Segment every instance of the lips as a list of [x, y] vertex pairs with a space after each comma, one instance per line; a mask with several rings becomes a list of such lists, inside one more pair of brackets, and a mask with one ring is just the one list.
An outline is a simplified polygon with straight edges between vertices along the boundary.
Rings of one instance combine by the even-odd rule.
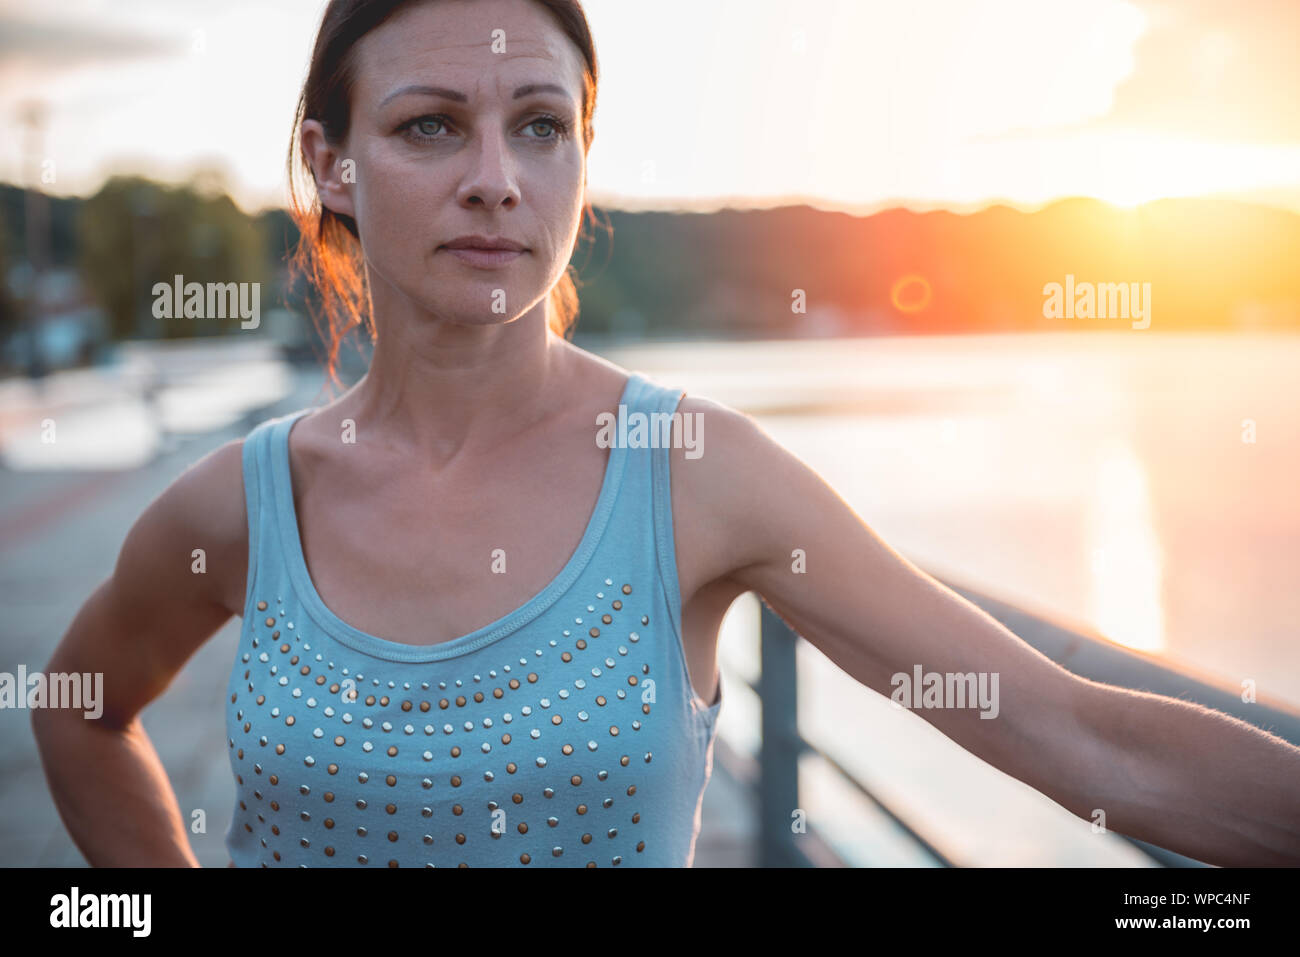
[[528, 250], [517, 242], [500, 237], [474, 236], [461, 236], [438, 249], [456, 259], [465, 265], [474, 269], [493, 270], [502, 268], [522, 257]]
[[523, 252], [526, 248], [521, 244], [504, 237], [490, 237], [479, 235], [469, 235], [459, 237], [445, 244], [440, 248], [470, 250], [479, 250], [493, 252]]

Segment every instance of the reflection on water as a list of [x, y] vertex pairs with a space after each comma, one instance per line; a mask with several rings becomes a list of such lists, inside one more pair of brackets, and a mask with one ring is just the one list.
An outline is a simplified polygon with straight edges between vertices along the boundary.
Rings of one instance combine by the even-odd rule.
[[1091, 557], [1090, 580], [1090, 616], [1102, 633], [1117, 642], [1139, 650], [1156, 653], [1165, 649], [1164, 618], [1162, 604], [1161, 549], [1155, 533], [1146, 474], [1129, 446], [1117, 443], [1106, 448], [1098, 466], [1088, 517], [1088, 531]]

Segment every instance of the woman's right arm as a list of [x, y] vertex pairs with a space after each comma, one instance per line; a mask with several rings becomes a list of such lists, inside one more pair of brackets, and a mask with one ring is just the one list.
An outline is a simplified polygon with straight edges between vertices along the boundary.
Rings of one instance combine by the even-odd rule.
[[[32, 709], [32, 726], [49, 786], [63, 823], [90, 866], [200, 866], [189, 844], [184, 820], [164, 768], [138, 717], [143, 708], [162, 693], [192, 654], [242, 607], [247, 571], [247, 524], [242, 482], [242, 439], [217, 448], [182, 474], [143, 511], [127, 534], [112, 574], [85, 600], [44, 672], [102, 674], [102, 716], [91, 720], [79, 709]], [[194, 549], [203, 549], [206, 571], [198, 571]]]

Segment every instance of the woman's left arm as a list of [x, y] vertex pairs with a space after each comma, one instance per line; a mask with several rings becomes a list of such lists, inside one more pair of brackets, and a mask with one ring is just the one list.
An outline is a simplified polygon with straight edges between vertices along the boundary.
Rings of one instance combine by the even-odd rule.
[[817, 473], [774, 441], [749, 417], [711, 401], [687, 396], [678, 411], [699, 413], [705, 427], [697, 458], [673, 449], [672, 482], [674, 502], [687, 502], [681, 519], [705, 526], [692, 538], [713, 543], [701, 560], [712, 571], [758, 593], [798, 633], [859, 682], [889, 698], [896, 686], [892, 676], [926, 672], [998, 675], [998, 710], [992, 720], [970, 707], [922, 708], [918, 714], [968, 751], [1041, 792], [1086, 821], [1101, 808], [1106, 827], [1213, 865], [1300, 864], [1300, 748], [1221, 712], [1163, 696], [1120, 689], [1076, 676], [1034, 649], [978, 607], [947, 588], [891, 549]]

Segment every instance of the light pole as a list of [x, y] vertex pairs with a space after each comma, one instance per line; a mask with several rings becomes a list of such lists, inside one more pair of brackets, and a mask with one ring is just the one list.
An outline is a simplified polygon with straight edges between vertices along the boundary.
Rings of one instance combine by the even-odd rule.
[[49, 207], [47, 197], [38, 187], [43, 154], [42, 141], [47, 107], [41, 100], [30, 100], [20, 106], [20, 121], [25, 131], [24, 151], [25, 179], [24, 207], [26, 256], [30, 269], [30, 283], [25, 305], [26, 338], [29, 345], [27, 356], [27, 374], [39, 391], [47, 371], [39, 335], [43, 317], [40, 301], [41, 279], [49, 259]]

